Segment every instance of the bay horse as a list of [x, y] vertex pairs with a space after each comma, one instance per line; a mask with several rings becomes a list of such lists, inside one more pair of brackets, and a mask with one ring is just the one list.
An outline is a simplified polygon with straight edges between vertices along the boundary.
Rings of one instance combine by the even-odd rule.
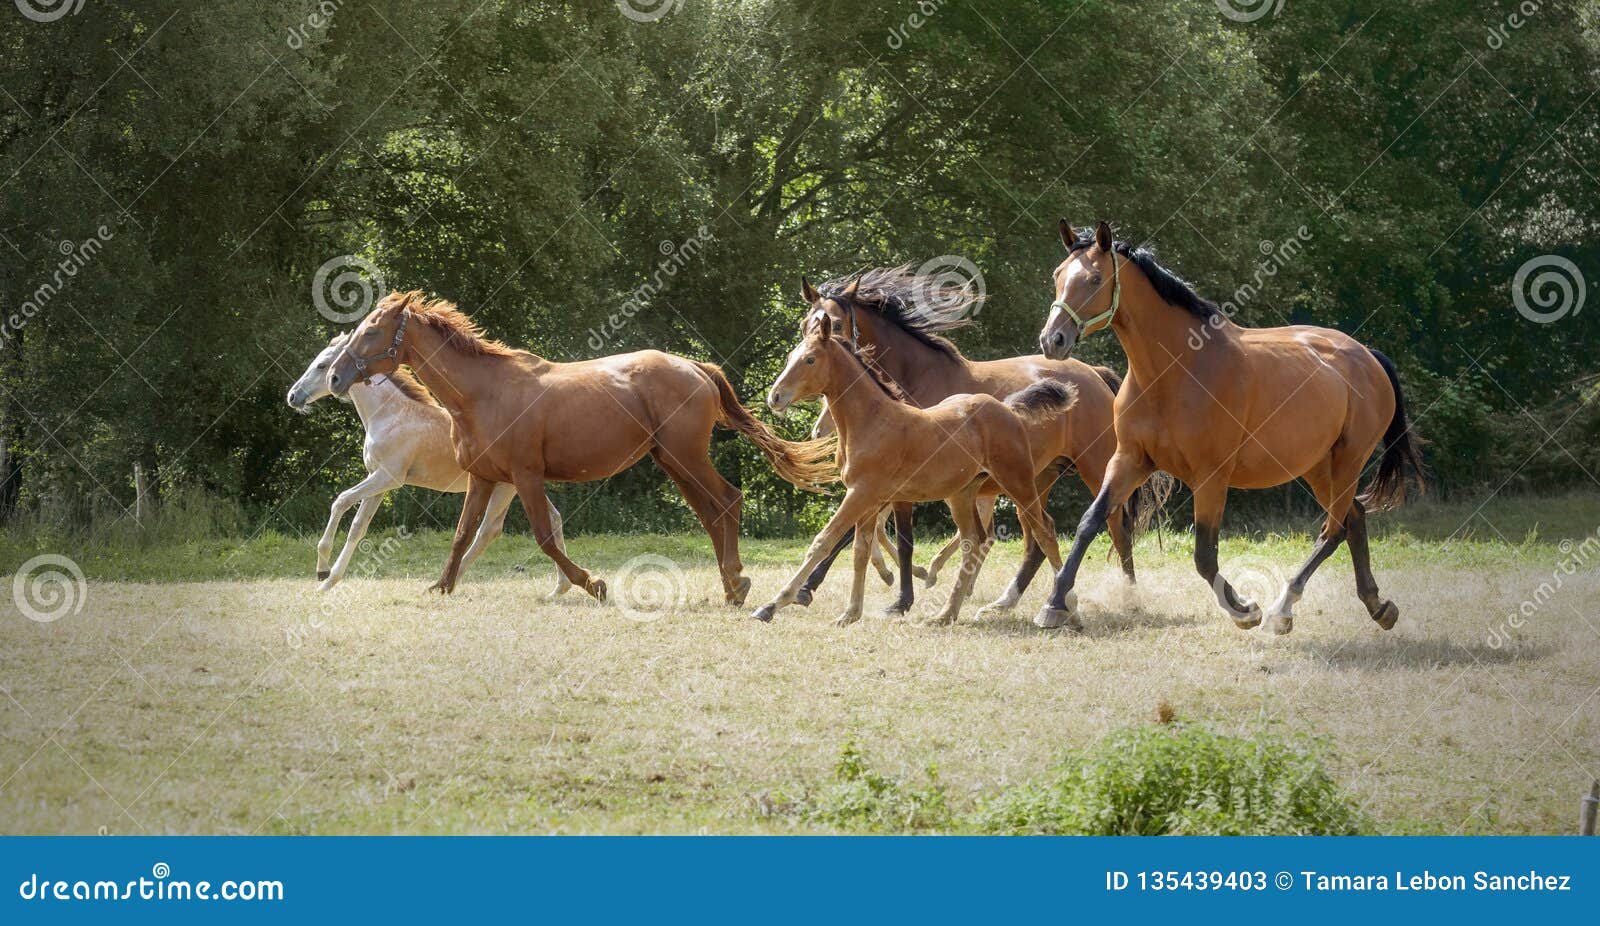
[[[1365, 510], [1393, 508], [1406, 498], [1407, 468], [1420, 493], [1424, 477], [1418, 437], [1408, 424], [1399, 376], [1390, 359], [1337, 330], [1305, 325], [1260, 329], [1243, 327], [1157, 262], [1150, 251], [1114, 241], [1109, 223], [1077, 234], [1063, 218], [1058, 229], [1069, 254], [1054, 272], [1055, 301], [1039, 337], [1040, 348], [1050, 357], [1067, 357], [1080, 339], [1109, 327], [1129, 357], [1129, 371], [1115, 404], [1117, 446], [1105, 483], [1080, 523], [1073, 547], [1035, 624], [1046, 627], [1078, 625], [1073, 588], [1085, 548], [1105, 523], [1106, 516], [1158, 467], [1185, 482], [1194, 493], [1195, 567], [1238, 627], [1250, 630], [1263, 622], [1260, 606], [1239, 596], [1218, 570], [1216, 549], [1228, 488], [1266, 488], [1304, 478], [1327, 516], [1310, 555], [1267, 612], [1267, 628], [1280, 635], [1292, 631], [1292, 609], [1317, 567], [1348, 539], [1359, 598], [1378, 627], [1391, 630], [1400, 615], [1396, 604], [1381, 597], [1371, 570]], [[1381, 441], [1383, 449], [1374, 479], [1362, 495], [1356, 487], [1366, 463]]]
[[[468, 476], [455, 459], [450, 439], [450, 416], [412, 375], [399, 368], [368, 383], [354, 383], [347, 393], [364, 428], [363, 461], [368, 474], [361, 482], [335, 496], [328, 524], [317, 546], [318, 591], [327, 592], [340, 582], [383, 497], [393, 489], [409, 485], [462, 494], [468, 488]], [[310, 406], [331, 394], [327, 372], [348, 341], [348, 333], [336, 335], [313, 359], [287, 394], [287, 405], [301, 414], [310, 414]], [[502, 533], [504, 517], [516, 495], [513, 485], [498, 484], [492, 492], [482, 524], [461, 563], [463, 573], [483, 550]], [[329, 561], [341, 519], [351, 506], [359, 506], [339, 555], [330, 568]], [[550, 506], [555, 543], [565, 549], [561, 513]], [[572, 586], [558, 570], [555, 588], [544, 597], [554, 600]]]
[[738, 539], [742, 494], [713, 467], [708, 448], [713, 426], [731, 427], [752, 441], [787, 481], [816, 492], [835, 479], [832, 442], [790, 442], [780, 437], [743, 407], [729, 382], [717, 366], [651, 350], [567, 363], [552, 361], [490, 339], [454, 304], [414, 291], [387, 295], [360, 324], [329, 372], [329, 386], [337, 396], [356, 383], [407, 364], [450, 414], [455, 459], [469, 475], [469, 486], [447, 565], [433, 588], [448, 594], [455, 588], [464, 551], [497, 483], [511, 483], [522, 499], [537, 542], [568, 580], [603, 602], [606, 584], [571, 560], [557, 543], [544, 490], [547, 481], [584, 482], [608, 478], [650, 455], [680, 489], [712, 540], [727, 603], [742, 605], [750, 587], [739, 556]]
[[[1043, 378], [1065, 384], [1077, 394], [1077, 402], [1054, 418], [1032, 420], [1029, 434], [1039, 495], [1045, 499], [1061, 474], [1073, 468], [1092, 494], [1098, 493], [1116, 446], [1112, 407], [1122, 379], [1115, 371], [1070, 358], [1054, 359], [1036, 355], [982, 361], [969, 359], [942, 334], [972, 324], [971, 312], [982, 299], [976, 292], [913, 274], [909, 265], [868, 270], [859, 276], [829, 280], [816, 289], [819, 297], [812, 309], [825, 313], [835, 335], [846, 337], [870, 355], [915, 405], [928, 407], [960, 394], [987, 394], [1001, 399]], [[1171, 492], [1172, 481], [1158, 472], [1108, 515], [1107, 525], [1126, 580], [1135, 581], [1132, 542]], [[984, 608], [985, 612], [1010, 610], [1018, 603], [1042, 562], [1042, 554], [1025, 558], [1016, 578], [1002, 597]], [[909, 503], [897, 505], [897, 534], [904, 550], [901, 597], [888, 611], [902, 614], [911, 599], [908, 565], [910, 556]], [[979, 494], [979, 509], [986, 531], [990, 533], [998, 488], [992, 481]], [[927, 584], [932, 586], [944, 562], [960, 544], [959, 536], [940, 551], [927, 568]], [[808, 579], [800, 600], [807, 600], [839, 551], [835, 550]], [[829, 433], [826, 413], [814, 435]]]
[[[990, 545], [975, 505], [980, 489], [991, 479], [1015, 501], [1029, 551], [1038, 546], [1054, 565], [1061, 561], [1052, 521], [1044, 510], [1035, 485], [1034, 457], [1028, 441], [1030, 421], [1059, 415], [1077, 398], [1071, 386], [1048, 380], [1037, 381], [1004, 401], [985, 394], [953, 396], [925, 410], [910, 403], [891, 379], [842, 334], [835, 335], [828, 314], [819, 307], [823, 298], [803, 279], [801, 292], [813, 309], [807, 329], [769, 393], [769, 405], [780, 413], [795, 402], [825, 396], [837, 430], [839, 474], [848, 491], [824, 530], [816, 536], [799, 571], [777, 597], [756, 611], [754, 617], [769, 622], [778, 609], [793, 602], [808, 575], [851, 526], [862, 541], [856, 545], [849, 606], [834, 624], [844, 626], [860, 619], [870, 537], [880, 511], [892, 501], [947, 501], [962, 539], [963, 562], [948, 601], [931, 623], [953, 623], [974, 583]], [[841, 290], [842, 300], [856, 295], [856, 281]]]

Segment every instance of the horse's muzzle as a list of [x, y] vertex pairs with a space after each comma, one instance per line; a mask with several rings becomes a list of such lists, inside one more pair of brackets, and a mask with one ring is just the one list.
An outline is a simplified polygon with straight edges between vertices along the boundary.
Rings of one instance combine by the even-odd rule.
[[1063, 360], [1069, 357], [1075, 344], [1076, 338], [1068, 336], [1066, 332], [1058, 328], [1053, 331], [1042, 333], [1038, 341], [1041, 354], [1052, 360]]
[[780, 391], [774, 389], [768, 393], [767, 403], [772, 411], [781, 414], [787, 411], [791, 403], [788, 397], [784, 396]]

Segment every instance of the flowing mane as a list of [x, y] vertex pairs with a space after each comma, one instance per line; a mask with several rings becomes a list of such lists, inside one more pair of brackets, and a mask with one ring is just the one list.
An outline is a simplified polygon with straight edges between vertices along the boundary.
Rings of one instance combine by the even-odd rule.
[[861, 348], [846, 340], [839, 341], [868, 373], [874, 384], [889, 397], [897, 402], [912, 404], [902, 388], [873, 359], [871, 350]]
[[[1216, 304], [1201, 296], [1185, 281], [1159, 263], [1153, 251], [1144, 247], [1135, 249], [1125, 242], [1118, 241], [1113, 243], [1114, 252], [1129, 261], [1145, 274], [1160, 298], [1169, 303], [1183, 308], [1196, 317], [1208, 319], [1220, 314], [1220, 310]], [[1079, 229], [1077, 238], [1069, 250], [1069, 254], [1078, 252], [1096, 244], [1095, 228]]]
[[953, 358], [962, 357], [957, 346], [937, 333], [965, 327], [973, 322], [971, 314], [986, 298], [971, 284], [962, 285], [945, 276], [913, 274], [910, 263], [896, 267], [881, 267], [868, 270], [856, 277], [842, 277], [825, 282], [818, 287], [819, 295], [839, 301], [852, 279], [858, 279], [857, 290], [850, 303], [856, 308], [872, 312], [884, 320], [896, 325], [922, 344]]
[[397, 303], [411, 313], [416, 320], [440, 333], [447, 345], [470, 356], [519, 356], [525, 353], [488, 337], [476, 323], [453, 303], [443, 299], [429, 299], [420, 291], [393, 292], [378, 304], [378, 310]]

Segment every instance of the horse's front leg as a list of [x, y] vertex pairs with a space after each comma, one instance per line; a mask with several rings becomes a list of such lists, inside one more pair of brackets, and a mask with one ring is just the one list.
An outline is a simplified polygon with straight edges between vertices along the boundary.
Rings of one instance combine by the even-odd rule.
[[779, 609], [795, 602], [798, 594], [813, 569], [832, 551], [842, 536], [860, 520], [866, 512], [875, 512], [877, 503], [860, 490], [853, 488], [848, 490], [839, 507], [824, 528], [814, 539], [800, 568], [791, 580], [774, 599], [754, 612], [753, 616], [758, 620], [771, 621]]
[[1242, 598], [1220, 573], [1218, 566], [1218, 547], [1222, 514], [1226, 504], [1227, 482], [1225, 478], [1215, 478], [1194, 488], [1195, 545], [1194, 560], [1197, 571], [1211, 587], [1220, 605], [1240, 629], [1249, 630], [1259, 625], [1262, 620], [1261, 608], [1255, 602]]
[[480, 523], [484, 517], [489, 500], [496, 483], [469, 473], [469, 485], [454, 537], [450, 554], [441, 577], [428, 591], [439, 590], [443, 595], [452, 593], [459, 576], [463, 557]]
[[1035, 626], [1048, 629], [1066, 626], [1075, 631], [1081, 631], [1082, 627], [1076, 616], [1076, 577], [1089, 547], [1101, 531], [1105, 529], [1109, 512], [1124, 505], [1135, 490], [1148, 478], [1155, 467], [1141, 451], [1119, 448], [1108, 466], [1107, 476], [1100, 491], [1079, 522], [1071, 551], [1056, 578], [1050, 598], [1034, 618]]
[[[381, 495], [404, 483], [392, 477], [380, 467], [354, 486], [338, 494], [331, 506], [330, 518], [317, 547], [317, 565], [316, 576], [319, 581], [330, 579], [329, 561], [340, 523], [348, 510], [369, 497]], [[326, 590], [336, 584], [339, 578], [335, 577], [320, 590]], [[344, 552], [348, 553], [350, 545], [348, 541]]]

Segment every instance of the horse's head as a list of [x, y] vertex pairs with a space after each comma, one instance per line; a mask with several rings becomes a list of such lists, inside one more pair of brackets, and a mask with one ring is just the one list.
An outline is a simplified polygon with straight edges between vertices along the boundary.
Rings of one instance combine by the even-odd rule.
[[836, 297], [821, 297], [807, 279], [802, 278], [802, 294], [809, 308], [801, 323], [802, 338], [790, 353], [785, 368], [769, 392], [768, 404], [774, 411], [783, 412], [795, 403], [820, 396], [835, 375], [834, 365], [838, 358], [837, 346], [832, 343], [836, 336], [836, 315], [830, 313], [829, 306], [835, 314], [847, 311], [848, 300], [854, 297], [857, 284], [853, 281]]
[[1054, 271], [1053, 280], [1055, 299], [1039, 338], [1040, 351], [1051, 359], [1059, 360], [1068, 358], [1080, 339], [1109, 326], [1120, 302], [1120, 261], [1113, 248], [1112, 230], [1108, 223], [1100, 222], [1092, 235], [1078, 236], [1066, 220], [1062, 219], [1058, 228], [1069, 255]]
[[347, 338], [347, 334], [337, 334], [313, 359], [301, 376], [288, 391], [286, 401], [291, 408], [302, 414], [308, 414], [313, 403], [331, 394], [328, 384], [328, 371], [343, 349]]
[[333, 396], [343, 396], [355, 381], [365, 382], [373, 376], [390, 373], [401, 365], [409, 307], [418, 294], [394, 292], [385, 297], [349, 337], [328, 372], [328, 384]]

